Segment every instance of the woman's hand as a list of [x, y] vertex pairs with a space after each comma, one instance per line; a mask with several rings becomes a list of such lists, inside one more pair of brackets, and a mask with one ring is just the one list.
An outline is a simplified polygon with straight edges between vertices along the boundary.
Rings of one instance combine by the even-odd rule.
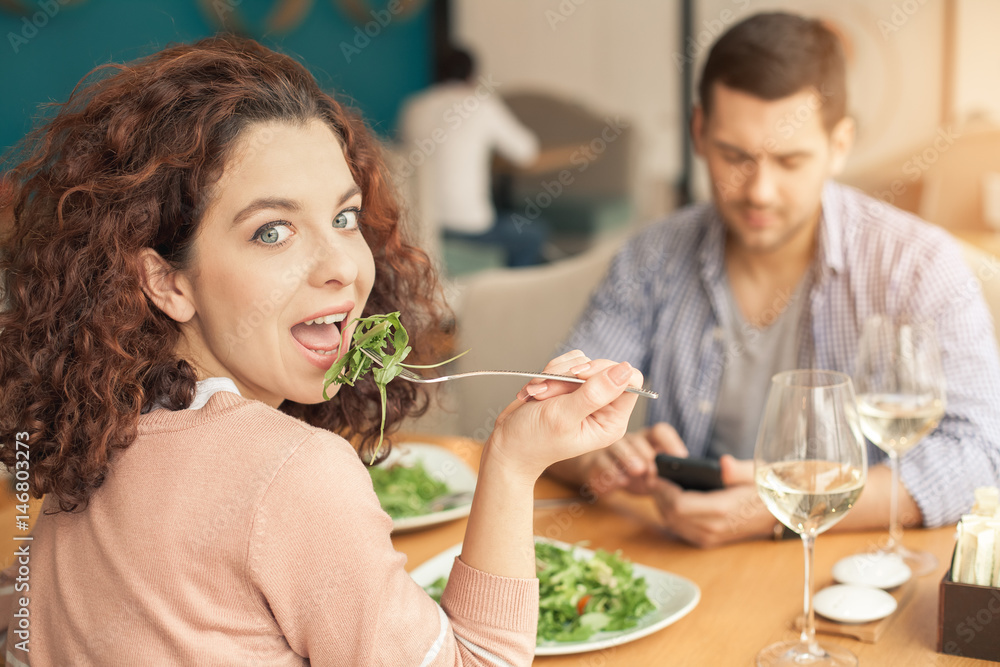
[[531, 382], [522, 389], [517, 398], [500, 415], [483, 452], [475, 495], [469, 517], [461, 559], [472, 567], [501, 576], [532, 577], [535, 571], [534, 547], [532, 540], [532, 490], [537, 479], [549, 464], [605, 447], [623, 436], [637, 396], [624, 391], [628, 385], [642, 386], [642, 375], [626, 363], [620, 364], [605, 360], [592, 361], [577, 350], [555, 359], [546, 366], [546, 372], [565, 374], [570, 373], [587, 380], [584, 384], [548, 380]]
[[499, 416], [486, 450], [489, 454], [534, 480], [552, 463], [591, 452], [622, 438], [638, 396], [624, 392], [627, 386], [642, 386], [642, 374], [627, 363], [618, 364], [607, 360], [591, 360], [579, 351], [572, 351], [552, 360], [545, 368], [545, 372], [576, 375], [587, 380], [583, 385], [549, 380], [535, 380], [525, 386], [514, 401]]

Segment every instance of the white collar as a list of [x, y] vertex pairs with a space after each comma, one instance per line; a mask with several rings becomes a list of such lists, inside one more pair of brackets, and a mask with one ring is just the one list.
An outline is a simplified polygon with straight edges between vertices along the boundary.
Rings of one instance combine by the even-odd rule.
[[[212, 377], [197, 382], [195, 395], [190, 405], [185, 409], [192, 410], [201, 409], [215, 392], [225, 391], [241, 396], [239, 391], [233, 380], [227, 377]], [[162, 398], [152, 405], [149, 411], [151, 412], [158, 409], [167, 409]]]
[[213, 394], [220, 391], [224, 391], [242, 396], [233, 380], [227, 377], [212, 377], [197, 382], [196, 389], [196, 393], [187, 410], [196, 410], [202, 408], [208, 401]]

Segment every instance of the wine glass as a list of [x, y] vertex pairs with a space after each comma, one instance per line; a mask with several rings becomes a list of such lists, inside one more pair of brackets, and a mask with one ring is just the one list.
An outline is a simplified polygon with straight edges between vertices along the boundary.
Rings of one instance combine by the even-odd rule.
[[783, 524], [801, 536], [805, 554], [804, 622], [799, 641], [773, 643], [757, 655], [757, 666], [764, 667], [784, 665], [837, 666], [855, 666], [859, 663], [853, 653], [839, 646], [821, 646], [815, 639], [813, 601], [813, 555], [815, 538], [842, 519], [861, 495], [867, 476], [867, 453], [859, 422], [851, 377], [841, 373], [818, 370], [795, 370], [777, 374], [772, 379], [754, 453], [755, 477], [758, 493], [771, 513]]
[[945, 404], [945, 382], [933, 323], [917, 323], [877, 314], [866, 322], [861, 336], [854, 380], [858, 395], [858, 410], [863, 434], [888, 455], [891, 474], [889, 531], [888, 542], [874, 557], [897, 555], [917, 577], [931, 572], [937, 567], [937, 559], [929, 553], [906, 549], [902, 543], [902, 529], [898, 517], [899, 459], [937, 426], [944, 414]]

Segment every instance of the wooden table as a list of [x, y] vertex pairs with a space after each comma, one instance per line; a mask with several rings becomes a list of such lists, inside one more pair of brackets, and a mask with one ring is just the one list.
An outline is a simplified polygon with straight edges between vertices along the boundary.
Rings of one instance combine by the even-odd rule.
[[[644, 638], [606, 650], [566, 656], [538, 658], [534, 664], [547, 667], [576, 665], [589, 667], [662, 665], [718, 666], [751, 665], [758, 650], [773, 642], [797, 637], [790, 624], [801, 610], [803, 586], [803, 550], [799, 540], [746, 542], [706, 551], [669, 540], [657, 529], [655, 512], [649, 500], [620, 495], [590, 505], [582, 499], [560, 507], [535, 510], [535, 534], [569, 542], [586, 541], [589, 548], [619, 549], [632, 561], [669, 571], [694, 581], [701, 588], [701, 601], [690, 614], [662, 630]], [[917, 580], [915, 593], [899, 611], [878, 643], [871, 644], [840, 637], [820, 635], [821, 642], [844, 645], [857, 655], [862, 666], [959, 667], [997, 663], [936, 654], [938, 589], [954, 544], [954, 527], [930, 530], [910, 530], [904, 535], [906, 546], [935, 553], [940, 563], [936, 572]], [[462, 541], [466, 522], [462, 520], [393, 538], [395, 547], [408, 556], [407, 569], [412, 569], [443, 550]], [[883, 534], [869, 533], [823, 534], [817, 541], [815, 560], [817, 588], [829, 582], [832, 565], [841, 557], [874, 548]], [[443, 438], [421, 435], [412, 439], [444, 445], [477, 469], [480, 448], [476, 442], [462, 438]], [[536, 498], [571, 497], [571, 491], [546, 478], [536, 485]]]

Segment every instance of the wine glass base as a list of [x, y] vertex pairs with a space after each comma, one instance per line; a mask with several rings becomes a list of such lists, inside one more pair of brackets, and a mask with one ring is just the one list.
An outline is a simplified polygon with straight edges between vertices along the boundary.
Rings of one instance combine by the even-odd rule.
[[922, 551], [915, 551], [908, 549], [902, 545], [897, 545], [893, 552], [898, 554], [909, 568], [914, 576], [924, 576], [932, 573], [938, 568], [939, 562], [937, 558], [932, 554]]
[[822, 646], [814, 643], [811, 649], [808, 644], [800, 642], [780, 642], [771, 645], [760, 651], [756, 658], [756, 667], [799, 667], [803, 666], [818, 667], [857, 667], [859, 663], [855, 655], [848, 650], [836, 645]]

